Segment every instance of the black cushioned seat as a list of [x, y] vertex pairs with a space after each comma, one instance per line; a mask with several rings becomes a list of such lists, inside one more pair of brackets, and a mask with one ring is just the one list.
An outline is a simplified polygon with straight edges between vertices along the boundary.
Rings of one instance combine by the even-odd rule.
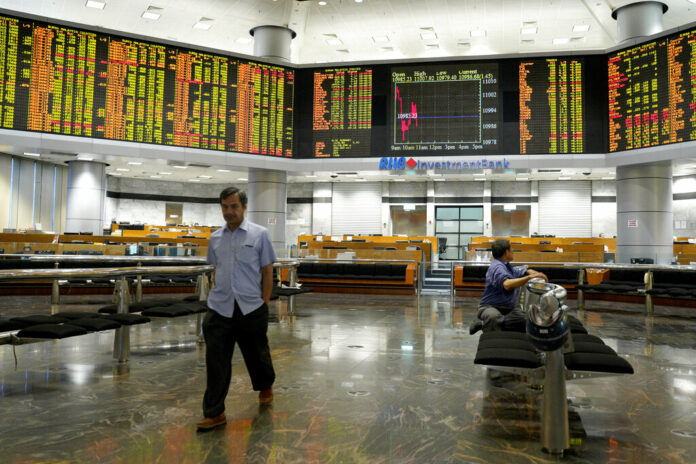
[[113, 320], [123, 325], [133, 325], [147, 323], [152, 320], [148, 317], [136, 314], [106, 314], [101, 317], [106, 319]]
[[310, 287], [290, 288], [273, 287], [272, 293], [278, 296], [288, 297], [299, 294], [312, 292], [314, 290]]
[[28, 327], [33, 325], [46, 324], [58, 324], [63, 323], [68, 321], [68, 319], [52, 315], [31, 315], [29, 316], [24, 316], [11, 318], [10, 321], [19, 323], [24, 324], [24, 327]]
[[187, 277], [186, 275], [182, 276], [176, 275], [174, 275], [170, 277], [171, 281], [175, 283], [191, 283], [195, 281], [195, 276], [193, 277], [189, 275]]
[[23, 338], [33, 338], [60, 339], [75, 336], [83, 335], [88, 332], [84, 329], [77, 326], [66, 324], [38, 324], [20, 330], [17, 334], [18, 337]]
[[512, 349], [521, 349], [529, 351], [536, 351], [532, 343], [526, 340], [515, 338], [508, 339], [502, 338], [491, 338], [480, 340], [476, 350], [505, 348]]
[[303, 262], [299, 264], [297, 271], [298, 277], [308, 277], [313, 275], [313, 271], [314, 265], [316, 263], [307, 262]]
[[488, 268], [484, 266], [463, 266], [463, 282], [485, 282], [485, 276]]
[[87, 279], [67, 279], [67, 282], [70, 284], [86, 284], [88, 283]]
[[141, 314], [148, 317], [178, 317], [192, 314], [192, 310], [188, 307], [176, 305], [172, 305], [172, 306], [154, 307], [143, 310]]
[[593, 353], [581, 353], [576, 352], [564, 354], [565, 364], [568, 369], [572, 370], [598, 372], [631, 374], [635, 373], [632, 367], [626, 360], [615, 354]]
[[95, 278], [91, 279], [92, 283], [97, 284], [111, 284], [112, 282], [112, 280], [108, 278]]
[[64, 312], [60, 312], [56, 314], [56, 316], [70, 320], [90, 318], [98, 318], [101, 316], [97, 313], [84, 311], [68, 311]]
[[161, 276], [151, 275], [153, 276], [148, 276], [147, 279], [151, 282], [149, 283], [158, 284], [168, 284], [171, 282], [170, 277], [166, 276]]
[[103, 318], [99, 317], [95, 318], [85, 318], [72, 320], [68, 323], [75, 326], [80, 327], [88, 331], [100, 331], [116, 329], [122, 326], [120, 323], [116, 321]]
[[199, 301], [200, 298], [199, 295], [189, 295], [185, 297], [184, 296], [183, 301], [188, 302], [192, 302]]
[[406, 264], [394, 264], [390, 266], [390, 274], [393, 280], [404, 280], [406, 276], [407, 266]]
[[540, 367], [541, 364], [536, 354], [527, 350], [521, 349], [491, 348], [489, 349], [482, 349], [477, 351], [474, 363], [477, 364], [491, 365], [503, 367], [534, 368]]
[[22, 323], [16, 322], [9, 320], [4, 320], [0, 321], [0, 332], [4, 332], [18, 330], [25, 327], [26, 325]]
[[526, 333], [515, 332], [499, 331], [494, 331], [490, 332], [482, 333], [479, 340], [498, 338], [502, 338], [507, 339], [515, 338], [525, 340], [529, 340]]
[[385, 280], [391, 279], [391, 264], [376, 263], [374, 267], [374, 279]]
[[375, 271], [376, 265], [373, 263], [359, 263], [353, 265], [355, 270], [349, 273], [357, 278], [364, 279], [372, 279], [375, 275]]
[[581, 353], [601, 353], [606, 354], [617, 355], [615, 351], [610, 347], [604, 344], [599, 343], [587, 342], [578, 342], [574, 341], [574, 352]]
[[587, 334], [579, 334], [573, 333], [572, 335], [574, 344], [579, 342], [582, 343], [584, 342], [589, 343], [595, 343], [604, 344], [604, 342], [598, 337], [593, 335]]
[[[343, 278], [345, 273], [344, 269], [345, 269], [344, 263], [326, 263], [326, 273], [323, 277], [330, 278]], [[347, 266], [351, 266], [348, 263]]]
[[327, 275], [327, 263], [323, 262], [317, 262], [319, 263], [314, 263], [312, 273], [312, 277], [322, 277]]

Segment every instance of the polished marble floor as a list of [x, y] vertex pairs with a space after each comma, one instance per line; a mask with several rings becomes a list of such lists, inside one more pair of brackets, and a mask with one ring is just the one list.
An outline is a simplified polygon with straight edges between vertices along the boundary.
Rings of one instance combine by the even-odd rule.
[[[372, 295], [305, 294], [297, 298], [297, 317], [288, 317], [283, 302], [273, 302], [269, 335], [277, 376], [274, 405], [260, 410], [241, 358], [235, 356], [231, 389], [226, 402], [228, 425], [205, 433], [195, 432], [205, 385], [204, 346], [197, 344], [195, 316], [153, 322], [131, 329], [131, 356], [126, 366], [118, 367], [112, 359], [113, 331], [56, 341], [0, 348], [0, 463], [479, 463], [696, 463], [696, 318], [667, 316], [646, 318], [637, 304], [632, 312], [616, 311], [616, 304], [589, 303], [590, 310], [575, 314], [636, 368], [636, 375], [579, 380], [568, 382], [572, 447], [563, 459], [543, 453], [539, 442], [539, 391], [517, 382], [492, 382], [483, 367], [472, 365], [478, 336], [469, 336], [467, 327], [474, 315], [475, 298], [457, 298], [453, 309], [448, 298]], [[0, 317], [50, 311], [47, 297], [0, 297]], [[99, 296], [65, 297], [62, 310], [96, 309]]]

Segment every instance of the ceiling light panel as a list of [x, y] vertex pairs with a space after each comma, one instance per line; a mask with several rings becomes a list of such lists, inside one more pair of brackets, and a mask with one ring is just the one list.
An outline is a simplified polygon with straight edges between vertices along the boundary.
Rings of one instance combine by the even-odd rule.
[[386, 43], [390, 41], [389, 37], [385, 35], [380, 35], [376, 36], [373, 36], [372, 39], [375, 43]]
[[486, 35], [486, 31], [484, 30], [472, 30], [470, 33], [471, 37], [485, 37]]
[[214, 19], [203, 17], [201, 17], [193, 26], [194, 29], [204, 30], [208, 30], [211, 28], [212, 24], [214, 21]]
[[103, 1], [91, 0], [87, 0], [85, 4], [86, 7], [98, 9], [104, 9], [105, 5], [105, 2]]
[[576, 24], [578, 25], [574, 25], [572, 30], [574, 33], [583, 32], [588, 32], [590, 28], [590, 25], [586, 24]]

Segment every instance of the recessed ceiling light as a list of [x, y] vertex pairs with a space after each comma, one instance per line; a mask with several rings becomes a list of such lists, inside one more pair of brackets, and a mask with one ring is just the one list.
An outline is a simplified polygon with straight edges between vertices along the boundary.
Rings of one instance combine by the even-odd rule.
[[107, 174], [110, 174], [108, 175], [117, 176], [121, 176], [121, 173], [116, 172], [112, 172]]
[[118, 168], [115, 170], [123, 172], [129, 172], [130, 170], [131, 169], [123, 168]]
[[328, 182], [328, 180], [324, 180], [320, 179], [321, 180], [317, 180], [317, 182]]
[[188, 179], [189, 182], [200, 182], [200, 179]]
[[460, 39], [459, 41], [458, 39], [457, 45], [461, 47], [470, 47], [471, 45], [471, 44], [468, 40], [464, 39]]
[[372, 39], [375, 43], [385, 43], [390, 41], [389, 37], [385, 35], [382, 35], [378, 36], [373, 36]]
[[193, 28], [195, 29], [204, 30], [209, 30], [211, 27], [214, 20], [210, 18], [202, 17], [194, 24]]
[[248, 44], [252, 42], [252, 38], [248, 37], [238, 37], [235, 42], [241, 44]]
[[318, 176], [314, 175], [307, 175], [304, 177], [309, 178], [315, 178]]
[[85, 6], [88, 7], [98, 9], [104, 9], [105, 5], [105, 2], [101, 1], [93, 0], [87, 0]]
[[173, 173], [169, 172], [158, 172], [159, 175], [170, 175]]
[[538, 28], [535, 26], [531, 27], [522, 27], [520, 31], [520, 33], [524, 35], [535, 34], [538, 32]]
[[358, 178], [360, 179], [355, 179], [355, 182], [367, 182], [365, 181], [367, 180], [363, 179]]
[[439, 49], [439, 44], [435, 43], [436, 44], [427, 44], [424, 46], [428, 49]]
[[319, 1], [318, 4], [320, 6], [324, 6], [328, 3], [325, 1]]
[[355, 0], [356, 3], [361, 3], [364, 1], [362, 0]]
[[571, 178], [571, 176], [559, 176], [558, 179], [561, 180], [570, 180]]
[[142, 165], [142, 162], [132, 161], [128, 162], [129, 165]]
[[435, 40], [437, 39], [437, 35], [434, 31], [430, 30], [425, 30], [420, 33], [421, 40]]
[[333, 46], [339, 46], [343, 45], [343, 42], [338, 38], [327, 38], [329, 39], [325, 39], [326, 43]]
[[185, 165], [173, 165], [172, 167], [179, 169], [185, 169], [188, 167]]
[[477, 176], [484, 176], [487, 174], [483, 173], [475, 173], [472, 175]]
[[575, 32], [588, 32], [590, 28], [590, 25], [586, 24], [576, 24], [575, 26], [574, 24], [572, 31]]
[[34, 157], [40, 157], [40, 154], [38, 153], [24, 152], [24, 155]]
[[555, 45], [566, 44], [569, 42], [569, 38], [554, 38], [551, 42]]
[[516, 181], [529, 181], [529, 177], [516, 177]]
[[92, 161], [94, 158], [92, 156], [88, 155], [78, 155], [77, 159], [79, 160], [86, 161]]
[[145, 12], [143, 12], [141, 16], [145, 19], [153, 20], [157, 20], [160, 18], [161, 14], [162, 8], [151, 6], [149, 6]]
[[345, 54], [348, 54], [349, 52], [349, 50], [347, 49], [339, 49], [335, 51], [341, 53]]
[[[601, 177], [602, 180], [615, 180], [615, 177], [613, 176], [604, 176], [606, 177]], [[696, 0], [694, 0], [695, 1], [696, 3]]]
[[215, 171], [220, 172], [224, 172], [222, 173], [230, 172], [230, 170], [226, 169], [218, 169]]
[[245, 178], [239, 178], [237, 180], [242, 181], [246, 181], [249, 179]]
[[379, 52], [386, 53], [392, 52], [394, 51], [393, 47], [380, 47], [379, 50]]
[[159, 175], [150, 175], [150, 178], [161, 178], [161, 176]]
[[405, 179], [399, 178], [398, 179], [394, 179], [395, 182], [405, 182]]
[[210, 179], [213, 177], [209, 175], [200, 175], [197, 177], [204, 179]]
[[446, 180], [444, 178], [435, 178], [431, 180], [435, 181], [439, 181], [437, 182], [444, 181]]
[[485, 37], [486, 35], [486, 31], [484, 30], [472, 30], [470, 33], [471, 37]]
[[535, 43], [535, 40], [531, 39], [525, 39], [521, 40], [521, 43], [527, 45], [531, 45]]

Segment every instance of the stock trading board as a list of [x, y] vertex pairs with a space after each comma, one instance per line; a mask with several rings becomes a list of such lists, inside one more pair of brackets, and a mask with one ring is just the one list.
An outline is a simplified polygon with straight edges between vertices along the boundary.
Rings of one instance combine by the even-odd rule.
[[584, 113], [583, 84], [583, 63], [581, 59], [551, 59], [526, 60], [519, 64], [519, 105], [520, 109], [519, 126], [520, 154], [546, 153], [550, 154], [573, 153], [582, 153], [584, 149]]
[[692, 30], [649, 42], [611, 54], [608, 58], [609, 144], [610, 152], [696, 140], [696, 31]]
[[452, 64], [393, 67], [391, 89], [390, 148], [393, 153], [406, 152], [428, 154], [491, 152], [498, 150], [499, 138], [499, 101], [498, 68], [497, 63], [463, 63]]
[[27, 20], [0, 16], [0, 125], [4, 128], [58, 134], [288, 157], [292, 157], [293, 125], [294, 69], [252, 62], [241, 59]]
[[332, 68], [314, 72], [313, 81], [313, 157], [370, 157], [370, 151], [372, 120], [373, 76], [371, 68], [350, 67], [352, 68]]

